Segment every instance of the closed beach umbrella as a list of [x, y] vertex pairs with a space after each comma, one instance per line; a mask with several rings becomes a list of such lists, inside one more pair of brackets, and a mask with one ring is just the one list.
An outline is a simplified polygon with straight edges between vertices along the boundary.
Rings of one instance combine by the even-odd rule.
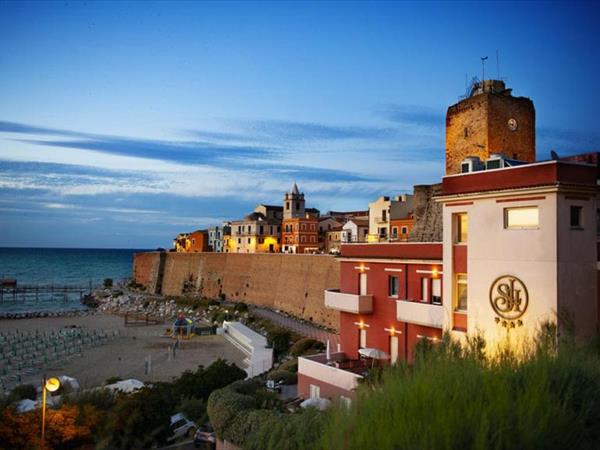
[[329, 339], [328, 338], [326, 348], [326, 358], [328, 362], [331, 358], [330, 343]]

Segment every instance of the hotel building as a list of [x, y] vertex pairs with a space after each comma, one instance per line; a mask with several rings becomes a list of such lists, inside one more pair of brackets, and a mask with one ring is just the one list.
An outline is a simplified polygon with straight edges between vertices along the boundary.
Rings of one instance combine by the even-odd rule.
[[[452, 147], [447, 150], [447, 172], [438, 195], [432, 200], [441, 206], [442, 242], [394, 242], [342, 245], [340, 290], [325, 290], [324, 305], [340, 313], [340, 348], [330, 354], [299, 358], [298, 390], [301, 397], [343, 397], [349, 401], [365, 372], [365, 363], [359, 359], [359, 348], [376, 348], [389, 354], [391, 362], [413, 359], [415, 345], [421, 338], [436, 342], [446, 331], [459, 340], [478, 333], [485, 339], [490, 353], [500, 344], [518, 345], [535, 335], [541, 324], [553, 321], [560, 328], [573, 326], [578, 337], [595, 334], [600, 318], [598, 255], [598, 208], [599, 154], [595, 153], [560, 159], [529, 163], [535, 148], [514, 150], [521, 161], [499, 155], [496, 151], [474, 157], [462, 153], [471, 132], [461, 133], [457, 150], [462, 159], [455, 158]], [[533, 142], [528, 130], [534, 126], [534, 111], [524, 99], [513, 98], [508, 91], [486, 81], [472, 93], [472, 97], [462, 101], [479, 105], [481, 115], [475, 115], [460, 103], [448, 109], [453, 121], [460, 120], [455, 111], [464, 111], [463, 129], [474, 130], [480, 121], [493, 123], [492, 133], [499, 132], [503, 136], [487, 136], [489, 143], [505, 140], [507, 148], [511, 147], [510, 132], [517, 133], [521, 121], [525, 121], [525, 137], [514, 136], [520, 142]], [[490, 104], [501, 104], [500, 118], [488, 115]], [[503, 120], [508, 133], [496, 123]]]

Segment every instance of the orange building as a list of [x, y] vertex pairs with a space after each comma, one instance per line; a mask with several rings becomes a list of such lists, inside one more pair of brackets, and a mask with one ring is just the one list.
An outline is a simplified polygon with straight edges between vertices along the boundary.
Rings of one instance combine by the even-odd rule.
[[414, 225], [414, 217], [412, 213], [406, 217], [401, 219], [390, 219], [390, 227], [391, 231], [390, 238], [391, 241], [407, 241], [411, 230]]
[[208, 244], [208, 230], [197, 230], [189, 233], [181, 233], [175, 238], [173, 243], [175, 251], [184, 253], [203, 252], [210, 252]]
[[284, 253], [313, 253], [319, 251], [318, 236], [318, 219], [313, 217], [305, 217], [303, 218], [294, 218], [284, 219], [282, 229], [282, 248]]
[[312, 209], [305, 209], [305, 205], [304, 194], [299, 192], [297, 185], [294, 183], [291, 192], [285, 194], [284, 200], [282, 230], [282, 252], [287, 253], [315, 253], [319, 251], [318, 232], [318, 218], [319, 214], [318, 210]]

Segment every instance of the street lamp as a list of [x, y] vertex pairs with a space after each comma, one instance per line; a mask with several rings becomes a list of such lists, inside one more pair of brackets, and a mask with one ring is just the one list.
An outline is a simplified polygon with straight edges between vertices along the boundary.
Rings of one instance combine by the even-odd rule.
[[44, 449], [45, 445], [45, 422], [46, 402], [46, 398], [47, 392], [54, 392], [58, 390], [60, 386], [60, 382], [58, 378], [53, 377], [48, 379], [44, 376], [43, 380], [42, 393], [42, 437], [41, 446], [42, 450]]

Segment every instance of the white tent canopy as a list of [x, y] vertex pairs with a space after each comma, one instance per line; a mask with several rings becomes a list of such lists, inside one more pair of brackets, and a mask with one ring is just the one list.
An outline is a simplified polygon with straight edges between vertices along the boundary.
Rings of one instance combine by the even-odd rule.
[[358, 351], [361, 356], [362, 356], [373, 359], [384, 360], [390, 359], [390, 355], [384, 351], [374, 348], [362, 348]]
[[127, 379], [105, 386], [105, 388], [110, 390], [114, 392], [116, 391], [126, 393], [131, 393], [137, 390], [141, 389], [145, 386], [143, 382], [135, 379]]

